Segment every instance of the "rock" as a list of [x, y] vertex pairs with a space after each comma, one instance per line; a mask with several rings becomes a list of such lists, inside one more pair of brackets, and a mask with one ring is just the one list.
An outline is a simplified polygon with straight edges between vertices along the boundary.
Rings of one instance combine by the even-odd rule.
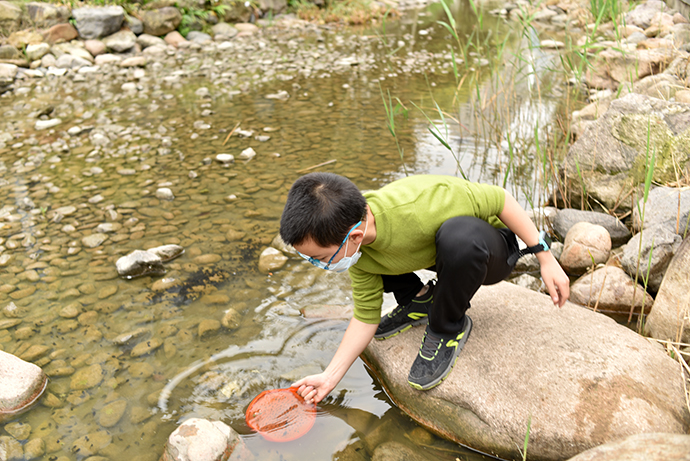
[[571, 209], [563, 209], [558, 211], [552, 221], [553, 229], [560, 238], [564, 238], [572, 226], [579, 222], [587, 222], [604, 227], [609, 233], [613, 246], [619, 246], [627, 242], [630, 238], [631, 234], [627, 227], [616, 217], [603, 213]]
[[523, 287], [529, 289], [533, 291], [540, 291], [542, 286], [542, 282], [540, 278], [529, 274], [522, 274], [508, 281], [518, 286]]
[[690, 315], [690, 299], [687, 295], [690, 290], [690, 238], [686, 238], [679, 247], [669, 265], [656, 297], [654, 306], [645, 323], [645, 334], [658, 339], [687, 343], [690, 343], [690, 323], [688, 319]]
[[673, 460], [680, 461], [690, 459], [690, 435], [658, 433], [634, 434], [621, 440], [608, 443], [588, 450], [567, 461], [669, 461]]
[[252, 159], [256, 156], [256, 153], [253, 148], [249, 147], [249, 148], [244, 149], [240, 154], [238, 158], [242, 160], [246, 160], [248, 161]]
[[31, 44], [26, 46], [25, 52], [26, 56], [29, 61], [34, 61], [40, 59], [47, 54], [50, 50], [50, 45], [47, 43], [42, 43], [38, 44]]
[[174, 200], [174, 196], [172, 191], [168, 188], [158, 188], [156, 192], [156, 197], [162, 200]]
[[529, 457], [535, 459], [564, 459], [598, 445], [643, 432], [686, 433], [690, 425], [690, 415], [685, 404], [683, 378], [678, 371], [678, 364], [656, 345], [607, 317], [567, 302], [561, 309], [554, 308], [549, 297], [504, 282], [494, 285], [481, 287], [472, 300], [472, 307], [468, 312], [474, 323], [470, 337], [451, 373], [441, 385], [422, 394], [410, 387], [407, 381], [410, 366], [419, 349], [425, 327], [417, 327], [384, 341], [372, 341], [363, 354], [363, 358], [395, 404], [420, 424], [453, 441], [505, 459], [521, 458], [518, 447], [522, 446], [530, 416], [532, 434], [539, 434], [529, 440]]
[[647, 151], [647, 131], [650, 126], [650, 152], [657, 152], [653, 182], [667, 183], [675, 180], [675, 167], [687, 163], [689, 155], [682, 146], [690, 144], [690, 106], [635, 94], [629, 94], [612, 102], [608, 111], [586, 128], [584, 133], [571, 147], [565, 162], [566, 176], [576, 197], [581, 192], [580, 175], [577, 171], [578, 165], [589, 197], [603, 204], [607, 209], [630, 210], [631, 205], [620, 199], [644, 182], [644, 168]]
[[142, 21], [137, 18], [133, 16], [125, 16], [125, 24], [134, 34], [138, 36], [144, 33], [144, 25]]
[[677, 92], [676, 91], [675, 98], [677, 102], [679, 102], [683, 103], [688, 104], [690, 103], [690, 90], [682, 90]]
[[259, 29], [255, 24], [247, 23], [238, 23], [234, 24], [234, 26], [240, 33], [248, 34], [250, 35], [259, 31]]
[[6, 436], [0, 436], [0, 451], [3, 455], [3, 460], [16, 461], [24, 460], [24, 457], [22, 445], [16, 440], [14, 438]]
[[176, 31], [172, 31], [166, 35], [164, 41], [168, 44], [173, 46], [177, 48], [188, 45], [189, 43], [180, 33]]
[[122, 60], [122, 58], [118, 56], [111, 54], [102, 54], [104, 55], [99, 55], [95, 57], [95, 64], [100, 66], [110, 64], [116, 63], [120, 63]]
[[145, 67], [147, 63], [147, 59], [143, 56], [135, 56], [122, 60], [119, 65], [124, 68], [135, 67]]
[[105, 234], [98, 233], [94, 233], [82, 238], [82, 243], [85, 247], [90, 248], [95, 248], [99, 246], [105, 242], [109, 237]]
[[217, 332], [221, 328], [221, 324], [219, 321], [212, 319], [204, 319], [199, 323], [198, 330], [198, 338], [202, 339], [207, 336]]
[[211, 27], [214, 36], [220, 35], [228, 38], [232, 38], [236, 36], [239, 32], [236, 28], [229, 24], [225, 22], [221, 22]]
[[109, 446], [112, 442], [112, 435], [103, 429], [102, 431], [93, 432], [85, 435], [75, 440], [71, 447], [71, 451], [74, 453], [79, 453], [80, 457], [89, 457], [99, 453], [100, 451]]
[[106, 37], [102, 40], [106, 47], [115, 52], [122, 53], [134, 48], [137, 42], [137, 38], [135, 34], [128, 30], [121, 30]]
[[27, 4], [27, 10], [30, 21], [32, 22], [34, 26], [40, 29], [52, 27], [57, 24], [67, 23], [71, 15], [71, 11], [70, 8], [64, 5], [55, 5], [43, 2], [31, 2]]
[[664, 2], [660, 0], [650, 0], [636, 6], [634, 9], [626, 14], [625, 19], [626, 24], [634, 25], [644, 29], [648, 28], [652, 24], [652, 20], [658, 13], [666, 11], [667, 8]]
[[633, 278], [637, 275], [638, 283], [642, 284], [648, 275], [647, 287], [649, 291], [657, 292], [660, 286], [668, 265], [681, 243], [681, 237], [665, 227], [657, 226], [648, 228], [637, 234], [626, 244], [620, 262], [624, 270]]
[[163, 344], [161, 340], [155, 337], [145, 341], [144, 341], [136, 345], [132, 350], [130, 355], [133, 357], [138, 357], [143, 356], [149, 354], [153, 352], [157, 349]]
[[221, 421], [210, 421], [198, 418], [189, 418], [182, 423], [169, 437], [160, 461], [212, 461], [228, 459], [233, 460], [252, 459], [253, 457], [237, 433]]
[[177, 29], [182, 20], [182, 16], [178, 9], [171, 6], [160, 8], [160, 9], [145, 11], [142, 16], [142, 20], [144, 24], [144, 33], [156, 36], [162, 36]]
[[38, 131], [47, 129], [52, 128], [61, 124], [63, 120], [55, 118], [57, 119], [41, 120], [39, 120], [35, 122], [34, 128]]
[[199, 265], [203, 265], [214, 264], [222, 260], [222, 256], [217, 254], [203, 254], [205, 255], [200, 255], [194, 258], [194, 263]]
[[[688, 223], [690, 219], [690, 189], [685, 188], [657, 187], [649, 191], [646, 207], [641, 197], [637, 206], [633, 210], [633, 227], [636, 229], [651, 227], [662, 226], [679, 235], [685, 235], [688, 230]], [[645, 219], [644, 224], [641, 223], [640, 210], [644, 210]]]
[[611, 240], [607, 230], [601, 226], [584, 222], [579, 222], [571, 227], [565, 238], [563, 251], [559, 260], [565, 271], [572, 274], [583, 274], [588, 268], [607, 262], [611, 248]]
[[102, 382], [104, 372], [99, 364], [92, 364], [76, 371], [72, 376], [70, 384], [70, 388], [73, 390], [81, 390], [93, 388]]
[[5, 431], [6, 431], [13, 437], [18, 440], [26, 440], [29, 438], [31, 431], [31, 425], [26, 423], [14, 422], [15, 423], [10, 423], [4, 426]]
[[143, 49], [154, 46], [159, 46], [166, 47], [167, 45], [165, 41], [159, 37], [147, 34], [143, 34], [138, 37], [136, 41], [141, 47]]
[[234, 156], [231, 154], [219, 154], [216, 156], [216, 160], [220, 163], [224, 165], [227, 165], [234, 162]]
[[654, 300], [640, 285], [636, 285], [629, 275], [616, 266], [607, 265], [595, 270], [591, 274], [586, 274], [572, 284], [570, 288], [570, 301], [599, 311], [628, 314], [634, 301], [634, 312], [640, 313], [644, 303], [644, 310], [647, 314], [653, 305]]
[[180, 256], [185, 252], [184, 248], [179, 245], [174, 244], [170, 244], [152, 248], [146, 251], [159, 257], [162, 262], [167, 262], [172, 260]]
[[68, 23], [66, 24], [58, 24], [52, 27], [45, 32], [43, 37], [46, 42], [52, 45], [70, 41], [75, 39], [80, 35], [75, 27]]
[[230, 329], [234, 329], [238, 327], [241, 321], [241, 316], [236, 310], [232, 308], [228, 308], [223, 317], [221, 323], [224, 328]]
[[18, 70], [17, 66], [12, 64], [0, 63], [0, 86], [8, 85], [13, 82]]
[[0, 1], [0, 35], [9, 35], [13, 32], [19, 30], [21, 25], [22, 13], [21, 9], [16, 4], [5, 1]]
[[[415, 449], [397, 441], [389, 441], [376, 446], [370, 461], [426, 461], [429, 459], [420, 453], [416, 452]], [[414, 447], [418, 450], [418, 447]]]
[[19, 50], [12, 45], [0, 45], [0, 60], [12, 60], [19, 59], [21, 56]]
[[106, 7], [93, 7], [77, 8], [71, 11], [76, 23], [75, 25], [80, 37], [84, 39], [95, 39], [108, 36], [120, 30], [124, 19], [124, 9], [120, 6], [110, 6]]
[[187, 35], [186, 39], [191, 42], [201, 44], [205, 44], [212, 41], [212, 37], [208, 34], [198, 31], [190, 31]]
[[108, 428], [116, 425], [122, 417], [127, 407], [127, 400], [122, 399], [111, 402], [101, 409], [98, 415], [98, 421], [101, 426]]
[[281, 269], [286, 263], [289, 259], [284, 254], [275, 248], [269, 247], [264, 250], [261, 254], [259, 258], [259, 271], [263, 273], [269, 273]]
[[130, 279], [146, 275], [157, 275], [164, 274], [165, 270], [162, 264], [162, 259], [157, 255], [147, 251], [136, 250], [118, 259], [116, 263], [116, 267], [119, 275], [125, 278]]
[[47, 386], [47, 378], [40, 367], [24, 361], [13, 355], [0, 350], [0, 422], [7, 420], [30, 409], [40, 398]]
[[31, 440], [24, 445], [24, 459], [28, 460], [41, 458], [45, 453], [46, 450], [45, 443], [42, 438], [37, 438]]

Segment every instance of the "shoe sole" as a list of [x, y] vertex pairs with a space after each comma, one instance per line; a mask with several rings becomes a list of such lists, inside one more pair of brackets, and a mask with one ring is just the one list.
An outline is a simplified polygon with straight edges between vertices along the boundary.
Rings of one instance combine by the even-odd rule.
[[449, 365], [444, 371], [442, 375], [438, 378], [425, 385], [414, 383], [408, 380], [408, 384], [415, 389], [424, 391], [432, 389], [440, 384], [448, 377], [458, 358], [460, 353], [467, 341], [471, 332], [473, 324], [471, 319], [468, 315], [467, 317], [469, 324], [466, 333], [460, 341], [458, 341], [458, 345], [454, 354], [455, 356]]
[[428, 316], [418, 320], [415, 320], [409, 323], [404, 324], [395, 329], [385, 333], [384, 334], [374, 335], [374, 338], [378, 340], [383, 340], [388, 339], [397, 335], [415, 326], [424, 325], [428, 323]]

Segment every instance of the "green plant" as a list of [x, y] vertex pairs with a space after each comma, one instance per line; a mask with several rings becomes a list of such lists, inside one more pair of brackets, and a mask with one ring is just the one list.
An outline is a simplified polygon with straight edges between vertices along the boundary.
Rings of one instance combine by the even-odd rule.
[[391, 134], [395, 140], [396, 145], [406, 176], [408, 175], [404, 160], [404, 152], [399, 143], [395, 127], [395, 118], [397, 114], [402, 113], [406, 119], [407, 117], [408, 111], [404, 106], [400, 100], [396, 98], [397, 103], [394, 107], [390, 93], [387, 89], [387, 100], [379, 83], [379, 87], [386, 114], [386, 124]]

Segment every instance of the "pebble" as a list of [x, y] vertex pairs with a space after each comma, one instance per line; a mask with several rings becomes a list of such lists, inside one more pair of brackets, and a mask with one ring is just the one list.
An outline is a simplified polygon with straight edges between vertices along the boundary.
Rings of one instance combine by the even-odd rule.
[[18, 422], [14, 422], [5, 425], [4, 428], [8, 433], [16, 439], [21, 441], [29, 438], [32, 428], [30, 424]]
[[173, 200], [174, 198], [173, 192], [168, 188], [158, 188], [156, 192], [156, 197], [162, 200]]
[[70, 388], [73, 390], [83, 390], [92, 388], [100, 384], [103, 379], [103, 370], [99, 364], [95, 364], [79, 369], [72, 377], [70, 383]]
[[198, 335], [200, 339], [201, 339], [218, 331], [221, 327], [221, 322], [213, 319], [205, 319], [200, 322], [198, 329]]
[[127, 401], [122, 399], [110, 403], [101, 409], [98, 415], [98, 421], [101, 426], [108, 428], [116, 425], [124, 414], [127, 407]]
[[82, 238], [82, 244], [86, 247], [91, 248], [95, 248], [99, 246], [105, 242], [108, 238], [107, 234], [97, 233], [92, 234]]
[[162, 345], [162, 341], [157, 338], [152, 338], [152, 339], [142, 342], [136, 345], [132, 350], [130, 355], [133, 357], [138, 357], [146, 355], [153, 352], [157, 349]]
[[59, 119], [51, 119], [49, 120], [38, 120], [35, 124], [34, 128], [37, 130], [45, 130], [60, 125], [63, 121]]

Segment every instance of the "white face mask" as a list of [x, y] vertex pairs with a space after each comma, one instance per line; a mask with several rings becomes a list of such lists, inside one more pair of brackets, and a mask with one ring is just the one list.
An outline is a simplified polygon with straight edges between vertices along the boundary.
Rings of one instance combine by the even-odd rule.
[[[333, 271], [338, 272], [343, 272], [353, 266], [357, 263], [362, 254], [360, 250], [362, 242], [365, 236], [363, 236], [362, 240], [359, 245], [355, 253], [351, 256], [346, 256], [344, 257], [336, 263], [330, 265], [324, 269]], [[364, 235], [366, 235], [368, 224], [368, 218], [365, 225]], [[347, 250], [349, 243], [349, 239], [346, 245], [345, 250], [345, 254], [347, 254]]]

